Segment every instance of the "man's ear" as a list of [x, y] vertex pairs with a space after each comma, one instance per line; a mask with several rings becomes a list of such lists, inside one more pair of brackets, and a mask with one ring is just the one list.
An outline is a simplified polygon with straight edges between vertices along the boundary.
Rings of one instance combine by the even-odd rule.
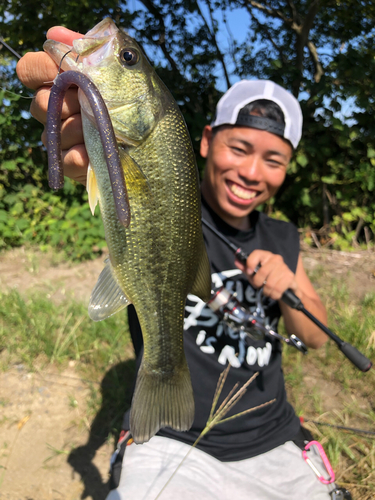
[[212, 127], [208, 125], [206, 125], [203, 130], [202, 136], [200, 144], [200, 153], [203, 158], [207, 158], [208, 152], [213, 136]]

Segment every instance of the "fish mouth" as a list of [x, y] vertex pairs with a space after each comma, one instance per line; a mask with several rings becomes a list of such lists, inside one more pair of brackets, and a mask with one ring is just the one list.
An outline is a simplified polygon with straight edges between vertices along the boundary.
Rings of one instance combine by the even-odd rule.
[[251, 201], [257, 197], [259, 193], [255, 190], [246, 188], [232, 181], [226, 180], [226, 184], [230, 193], [240, 200], [243, 201], [247, 202]]
[[85, 37], [91, 37], [95, 38], [102, 37], [106, 37], [116, 35], [119, 31], [119, 30], [116, 25], [111, 18], [107, 17], [96, 25], [90, 30], [86, 33]]

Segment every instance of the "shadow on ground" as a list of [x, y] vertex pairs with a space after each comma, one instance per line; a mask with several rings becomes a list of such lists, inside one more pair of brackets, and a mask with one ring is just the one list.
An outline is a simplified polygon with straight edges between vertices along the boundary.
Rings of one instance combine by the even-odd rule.
[[123, 418], [125, 412], [130, 406], [135, 373], [135, 360], [127, 360], [116, 365], [109, 370], [105, 375], [101, 383], [102, 405], [92, 423], [89, 436], [87, 443], [72, 450], [68, 458], [68, 462], [77, 473], [79, 473], [84, 484], [85, 488], [81, 496], [82, 499], [90, 497], [94, 500], [104, 500], [109, 491], [109, 482], [103, 482], [101, 474], [93, 462], [96, 452], [104, 443], [110, 435], [113, 435], [116, 443], [120, 432]]

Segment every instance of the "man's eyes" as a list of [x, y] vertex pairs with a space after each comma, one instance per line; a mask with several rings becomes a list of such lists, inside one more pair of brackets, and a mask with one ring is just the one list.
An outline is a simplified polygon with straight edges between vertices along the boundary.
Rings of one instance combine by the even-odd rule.
[[280, 167], [284, 165], [282, 162], [274, 159], [267, 159], [266, 162], [270, 165], [276, 167]]
[[236, 153], [242, 154], [246, 154], [246, 150], [244, 148], [233, 146], [231, 146], [231, 150]]
[[[252, 154], [252, 152], [241, 146], [230, 145], [229, 147], [234, 154], [243, 156]], [[281, 167], [285, 166], [284, 162], [274, 158], [270, 158], [264, 157], [264, 162], [270, 166], [275, 168], [277, 167]]]

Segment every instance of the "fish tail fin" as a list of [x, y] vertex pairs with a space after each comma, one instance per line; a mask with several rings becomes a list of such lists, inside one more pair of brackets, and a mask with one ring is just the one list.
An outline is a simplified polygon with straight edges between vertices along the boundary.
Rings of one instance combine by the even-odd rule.
[[151, 372], [147, 371], [142, 362], [139, 370], [130, 414], [130, 431], [136, 444], [140, 444], [148, 441], [160, 428], [169, 427], [179, 431], [189, 430], [194, 420], [194, 400], [189, 370], [185, 359], [183, 365], [168, 373], [158, 373], [154, 370]]

